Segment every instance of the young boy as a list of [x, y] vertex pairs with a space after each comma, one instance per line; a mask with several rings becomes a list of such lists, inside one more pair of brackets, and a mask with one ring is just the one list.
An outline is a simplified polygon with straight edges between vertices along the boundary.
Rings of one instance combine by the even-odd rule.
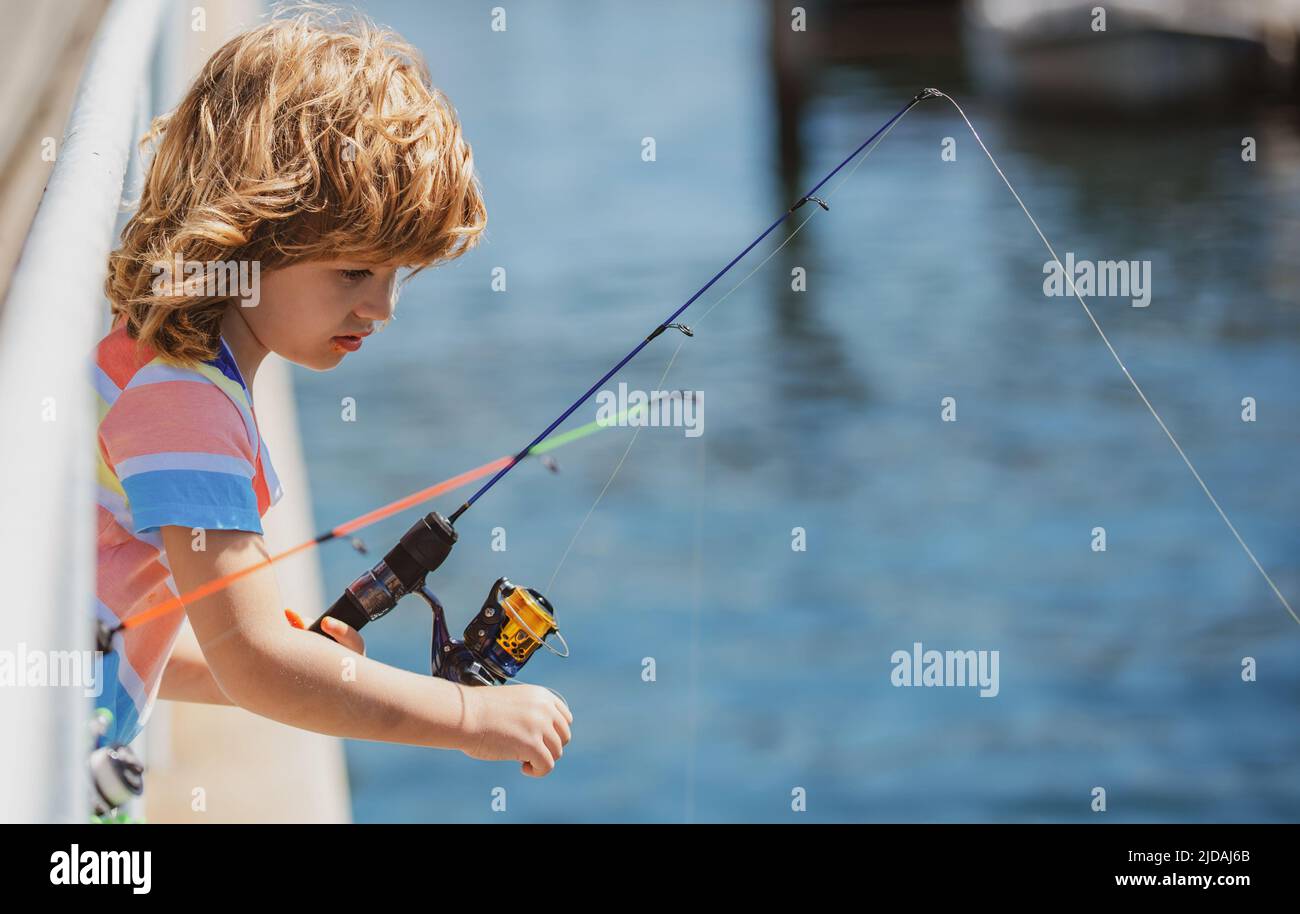
[[[175, 112], [156, 121], [150, 134], [156, 145], [139, 206], [110, 259], [106, 290], [114, 315], [113, 331], [97, 346], [95, 379], [99, 396], [98, 612], [108, 627], [268, 556], [259, 519], [282, 494], [255, 416], [251, 392], [258, 367], [269, 351], [314, 370], [330, 370], [392, 315], [397, 269], [426, 267], [458, 257], [476, 243], [487, 221], [470, 154], [451, 103], [434, 87], [417, 51], [395, 35], [367, 23], [313, 12], [278, 18], [229, 42], [208, 62]], [[571, 713], [559, 699], [540, 687], [470, 688], [365, 659], [360, 635], [336, 623], [327, 639], [286, 624], [273, 573], [268, 566], [184, 607], [198, 642], [178, 639], [183, 619], [178, 611], [121, 632], [106, 659], [107, 702], [115, 717], [109, 741], [128, 742], [139, 733], [156, 698], [236, 705], [293, 726], [344, 737], [457, 749], [476, 759], [520, 761], [524, 774], [542, 776], [552, 770], [570, 736]], [[190, 278], [196, 262], [210, 274], [260, 278], [256, 295]], [[341, 660], [355, 652], [355, 675], [343, 680]], [[172, 276], [179, 261], [187, 276]]]

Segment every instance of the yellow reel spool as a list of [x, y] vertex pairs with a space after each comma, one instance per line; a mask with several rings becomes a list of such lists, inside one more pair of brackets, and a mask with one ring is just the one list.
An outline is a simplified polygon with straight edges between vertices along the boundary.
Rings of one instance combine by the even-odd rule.
[[501, 605], [508, 620], [503, 624], [497, 639], [498, 645], [521, 664], [528, 660], [538, 647], [543, 645], [547, 637], [559, 630], [554, 618], [525, 588], [515, 587], [509, 595], [501, 599]]

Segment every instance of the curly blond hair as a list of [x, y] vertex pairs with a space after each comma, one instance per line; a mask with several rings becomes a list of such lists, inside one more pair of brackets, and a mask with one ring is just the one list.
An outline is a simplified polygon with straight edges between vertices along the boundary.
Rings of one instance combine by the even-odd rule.
[[230, 297], [153, 293], [155, 266], [175, 260], [259, 262], [263, 272], [300, 261], [348, 258], [420, 269], [459, 257], [477, 243], [486, 225], [486, 213], [471, 154], [452, 104], [433, 84], [419, 52], [392, 32], [361, 16], [345, 16], [327, 8], [309, 7], [278, 11], [266, 24], [233, 38], [211, 57], [175, 111], [156, 119], [142, 143], [154, 148], [137, 211], [122, 231], [121, 246], [111, 254], [105, 290], [116, 323], [124, 322], [129, 335], [177, 362], [205, 361], [217, 355], [221, 320]]

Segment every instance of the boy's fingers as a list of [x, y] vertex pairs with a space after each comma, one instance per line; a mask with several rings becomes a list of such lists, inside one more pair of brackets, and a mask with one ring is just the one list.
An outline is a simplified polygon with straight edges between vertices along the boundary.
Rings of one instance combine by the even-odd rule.
[[[525, 756], [521, 761], [521, 772], [528, 776], [538, 778], [546, 776], [555, 766], [555, 761], [558, 756], [558, 746], [553, 747], [543, 738], [527, 752]], [[557, 742], [555, 734], [551, 733], [551, 739]]]
[[563, 746], [561, 736], [553, 729], [547, 733], [543, 734], [543, 742], [551, 760], [552, 766], [554, 766], [562, 756]]
[[365, 656], [365, 649], [364, 640], [360, 634], [350, 626], [332, 617], [325, 617], [322, 621], [321, 626], [323, 631], [343, 646], [361, 655]]
[[529, 767], [531, 776], [540, 778], [546, 776], [555, 766], [554, 752], [544, 739], [533, 751], [532, 756], [526, 763]]

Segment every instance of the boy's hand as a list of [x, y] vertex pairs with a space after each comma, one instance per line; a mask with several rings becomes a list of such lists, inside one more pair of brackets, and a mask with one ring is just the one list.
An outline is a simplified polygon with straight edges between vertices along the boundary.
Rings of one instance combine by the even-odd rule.
[[541, 777], [549, 773], [562, 755], [562, 747], [570, 741], [572, 716], [567, 706], [551, 692], [539, 686], [519, 684], [493, 687], [467, 687], [463, 689], [467, 706], [467, 748], [461, 749], [471, 758], [491, 761], [512, 760], [521, 762], [521, 772], [528, 776]]
[[[364, 641], [359, 632], [346, 624], [332, 617], [324, 617], [321, 621], [322, 630], [343, 646], [348, 648], [365, 657]], [[291, 626], [301, 630], [307, 627], [299, 615], [291, 609], [286, 608], [284, 612], [287, 620]]]
[[358, 631], [345, 623], [333, 617], [325, 617], [322, 621], [321, 627], [323, 632], [331, 637], [343, 646], [365, 657], [365, 646], [363, 638]]
[[[362, 635], [344, 621], [340, 621], [332, 616], [326, 616], [321, 621], [321, 630], [345, 647], [365, 657], [365, 641]], [[308, 628], [302, 617], [291, 610], [285, 610], [285, 617], [294, 628]]]

